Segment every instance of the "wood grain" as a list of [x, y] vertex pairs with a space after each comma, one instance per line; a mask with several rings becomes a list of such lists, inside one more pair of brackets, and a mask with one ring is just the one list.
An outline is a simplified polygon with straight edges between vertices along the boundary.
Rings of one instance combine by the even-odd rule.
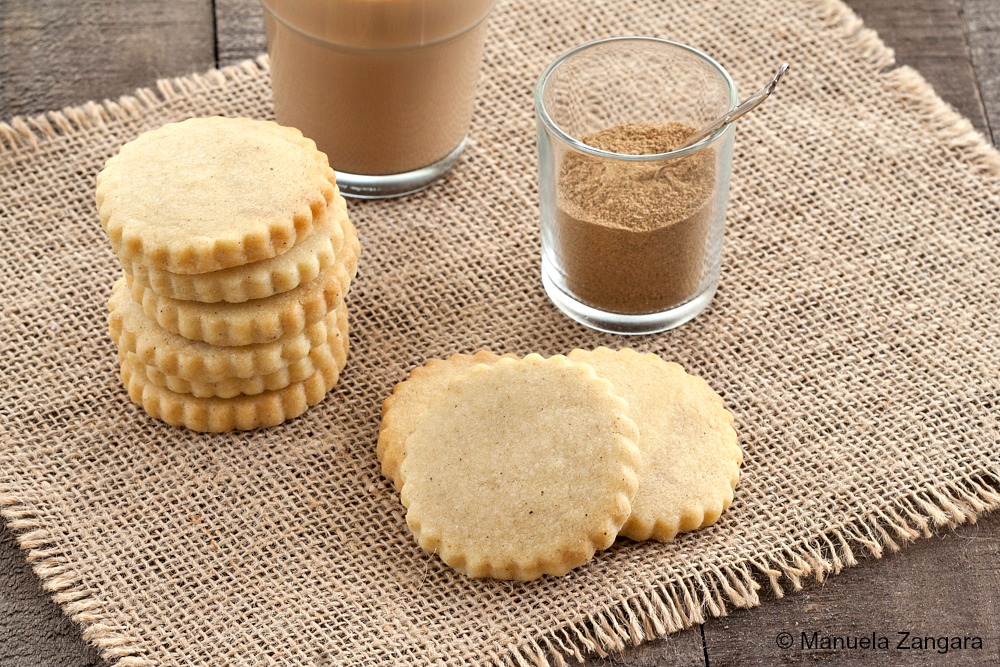
[[180, 75], [209, 68], [215, 63], [211, 0], [0, 0], [0, 112], [4, 118], [15, 115], [34, 114], [95, 99], [114, 98], [155, 82], [157, 78]]
[[[917, 68], [944, 99], [972, 121], [977, 128], [992, 138], [991, 127], [1000, 128], [1000, 0], [947, 0], [851, 0], [847, 3], [895, 50], [897, 62]], [[220, 65], [228, 65], [264, 52], [266, 47], [260, 0], [216, 0], [215, 7], [219, 59]]]
[[973, 68], [965, 35], [965, 25], [957, 0], [851, 0], [848, 4], [860, 15], [868, 27], [873, 28], [895, 52], [897, 62], [916, 68], [946, 102], [952, 105], [984, 133], [988, 131], [982, 100], [978, 92], [976, 73]]
[[[719, 666], [740, 665], [756, 666], [813, 664], [878, 666], [919, 664], [1000, 665], [1000, 516], [990, 516], [974, 526], [909, 546], [903, 553], [875, 561], [864, 561], [857, 567], [782, 600], [766, 600], [764, 608], [739, 612], [609, 658], [588, 660], [587, 667]], [[0, 0], [0, 118], [39, 112], [92, 99], [114, 97], [153, 83], [157, 77], [180, 75], [257, 56], [266, 48], [258, 0], [131, 0]], [[849, 4], [895, 49], [898, 61], [917, 67], [943, 97], [985, 132], [1000, 130], [1000, 2], [996, 0], [849, 0]], [[0, 529], [0, 667], [97, 667], [104, 664], [45, 593], [6, 529]], [[987, 645], [987, 652], [937, 654], [799, 651], [779, 651], [774, 640], [781, 631], [865, 632], [910, 629], [922, 632], [980, 633]]]
[[[1000, 665], [1000, 569], [1000, 515], [994, 514], [974, 525], [927, 540], [919, 540], [899, 553], [876, 560], [867, 560], [826, 581], [779, 600], [767, 600], [765, 609], [734, 612], [730, 617], [711, 620], [704, 625], [709, 666], [720, 667], [823, 664], [874, 667], [907, 667], [911, 665], [954, 665], [960, 667]], [[894, 647], [901, 630], [920, 636], [975, 635], [982, 638], [984, 650], [949, 651], [946, 656], [933, 651], [897, 650], [882, 651], [850, 650], [801, 650], [801, 633], [847, 636], [885, 635]], [[788, 651], [777, 647], [776, 638], [781, 632], [792, 632], [796, 647]]]
[[978, 85], [980, 98], [985, 108], [989, 128], [995, 144], [1000, 144], [1000, 0], [962, 0], [961, 7], [965, 22], [966, 35], [972, 63]]
[[230, 65], [249, 58], [254, 58], [265, 52], [267, 47], [263, 22], [263, 10], [259, 0], [215, 0], [215, 17], [218, 40], [218, 60], [220, 66]]
[[[211, 0], [4, 0], [0, 0], [0, 118], [38, 113], [95, 99], [114, 98], [155, 82], [157, 78], [204, 70], [216, 64]], [[105, 664], [82, 638], [78, 627], [62, 614], [28, 566], [8, 529], [0, 529], [0, 667], [95, 667]]]
[[84, 642], [79, 629], [48, 596], [20, 552], [10, 531], [3, 529], [0, 533], [0, 667], [103, 667], [104, 663], [99, 657], [96, 650]]
[[706, 665], [704, 638], [701, 628], [697, 627], [681, 633], [643, 643], [620, 654], [602, 658], [591, 658], [584, 663], [583, 667], [703, 667]]
[[[724, 667], [820, 664], [876, 667], [942, 664], [943, 657], [937, 653], [841, 651], [781, 651], [775, 642], [778, 634], [788, 630], [798, 639], [802, 630], [839, 634], [881, 631], [891, 635], [901, 629], [934, 632], [970, 633], [982, 636], [989, 651], [947, 654], [947, 664], [961, 666], [1000, 665], [1000, 622], [996, 621], [1000, 597], [1000, 516], [991, 516], [976, 526], [911, 545], [900, 554], [878, 560], [867, 560], [820, 585], [811, 583], [804, 591], [779, 600], [765, 598], [765, 608], [735, 612], [728, 618], [710, 620], [704, 625], [672, 636], [685, 647], [704, 639], [706, 667]], [[968, 26], [955, 0], [849, 0], [848, 4], [894, 49], [897, 62], [917, 68], [943, 99], [953, 105], [989, 137], [990, 124], [1000, 125], [1000, 3], [996, 0], [964, 0]], [[620, 667], [645, 667], [676, 664], [657, 641], [628, 652]], [[981, 95], [977, 84], [994, 86], [991, 93]]]

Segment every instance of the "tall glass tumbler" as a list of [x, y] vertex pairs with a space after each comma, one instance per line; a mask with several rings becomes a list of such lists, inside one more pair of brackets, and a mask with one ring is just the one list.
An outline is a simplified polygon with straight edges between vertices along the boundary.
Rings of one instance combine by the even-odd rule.
[[550, 299], [569, 317], [595, 329], [622, 334], [648, 334], [676, 327], [696, 316], [708, 305], [717, 290], [735, 130], [729, 125], [690, 147], [677, 150], [682, 141], [739, 104], [733, 79], [716, 61], [694, 48], [667, 40], [644, 37], [621, 37], [583, 44], [558, 58], [541, 74], [535, 93], [538, 139], [543, 284]]
[[361, 198], [393, 197], [420, 190], [455, 165], [464, 147], [471, 119], [488, 17], [497, 0], [260, 0], [264, 9], [276, 119], [282, 124], [297, 127], [326, 153], [338, 175], [338, 184], [345, 195]]

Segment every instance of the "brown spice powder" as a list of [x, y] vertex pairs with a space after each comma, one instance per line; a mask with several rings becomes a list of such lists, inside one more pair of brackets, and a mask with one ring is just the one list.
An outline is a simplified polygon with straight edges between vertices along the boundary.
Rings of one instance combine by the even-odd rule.
[[[558, 182], [557, 230], [553, 238], [565, 288], [583, 303], [608, 312], [635, 314], [658, 312], [677, 306], [697, 295], [704, 276], [715, 178], [714, 152], [700, 151], [693, 154], [665, 161], [627, 161], [602, 158], [580, 153], [569, 153], [561, 165]], [[616, 153], [638, 155], [672, 151], [697, 129], [677, 121], [661, 125], [639, 124], [620, 125], [585, 137], [583, 142], [595, 148]]]

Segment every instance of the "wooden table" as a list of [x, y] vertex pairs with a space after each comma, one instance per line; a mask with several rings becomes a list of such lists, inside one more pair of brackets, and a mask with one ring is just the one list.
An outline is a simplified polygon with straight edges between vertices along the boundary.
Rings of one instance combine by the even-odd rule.
[[[901, 553], [861, 565], [781, 600], [766, 600], [761, 608], [738, 612], [611, 658], [591, 660], [590, 665], [633, 667], [660, 665], [712, 666], [825, 664], [830, 665], [1000, 665], [1000, 512], [974, 525], [915, 543]], [[160, 77], [181, 75], [255, 56], [266, 48], [257, 0], [0, 0], [0, 119], [74, 105], [90, 99], [115, 98]], [[919, 69], [939, 93], [995, 142], [1000, 141], [1000, 0], [847, 0], [896, 52], [899, 61]], [[105, 664], [43, 590], [16, 547], [12, 533], [0, 528], [0, 667], [92, 667]], [[777, 646], [778, 633], [807, 631], [836, 635], [896, 634], [899, 630], [921, 635], [976, 635], [983, 638], [984, 651], [935, 652], [840, 650], [784, 651]]]

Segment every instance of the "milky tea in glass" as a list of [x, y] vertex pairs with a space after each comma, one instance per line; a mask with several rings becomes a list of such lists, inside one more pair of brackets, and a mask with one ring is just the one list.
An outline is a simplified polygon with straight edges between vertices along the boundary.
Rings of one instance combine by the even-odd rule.
[[452, 167], [463, 149], [470, 124], [488, 17], [496, 0], [263, 0], [276, 119], [280, 123], [298, 128], [328, 154], [342, 191], [347, 195], [372, 198], [401, 195], [421, 189]]

